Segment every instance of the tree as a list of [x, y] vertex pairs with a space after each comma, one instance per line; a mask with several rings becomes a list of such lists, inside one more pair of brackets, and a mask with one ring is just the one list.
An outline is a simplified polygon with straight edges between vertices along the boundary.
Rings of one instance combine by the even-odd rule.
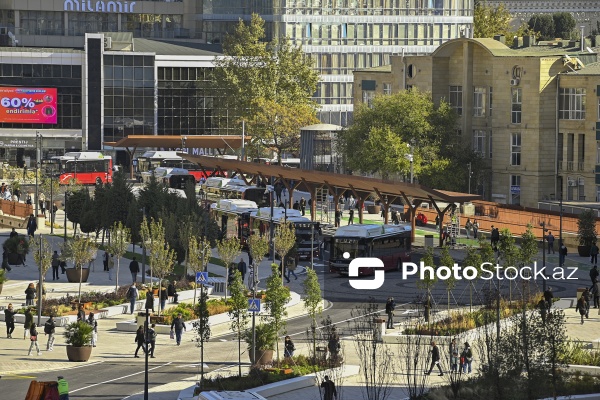
[[[456, 279], [453, 274], [451, 274], [443, 281], [446, 288], [447, 294], [447, 304], [448, 314], [450, 314], [450, 293], [454, 288], [456, 284]], [[454, 260], [450, 254], [448, 246], [443, 246], [441, 252], [440, 265], [445, 266], [449, 268], [452, 268], [454, 264]]]
[[[197, 273], [205, 271], [210, 259], [211, 254], [211, 249], [210, 242], [204, 238], [199, 240], [193, 236], [189, 240], [189, 245], [188, 262], [186, 265], [187, 269], [192, 271], [194, 278]], [[194, 293], [193, 304], [195, 307], [196, 301], [196, 293], [197, 287], [196, 279], [194, 279]]]
[[555, 37], [555, 24], [552, 15], [548, 14], [536, 14], [531, 17], [528, 22], [528, 25], [530, 29], [538, 34], [540, 40], [553, 40]]
[[279, 224], [276, 229], [273, 241], [273, 245], [276, 253], [278, 254], [281, 259], [282, 266], [281, 271], [281, 278], [283, 284], [283, 280], [285, 271], [285, 257], [294, 246], [296, 242], [296, 238], [295, 229], [293, 224], [289, 222], [285, 222]]
[[[498, 254], [504, 268], [510, 267], [517, 268], [520, 264], [520, 249], [516, 246], [515, 241], [510, 231], [505, 228], [500, 231], [500, 239], [498, 245]], [[510, 280], [508, 281], [509, 287], [509, 301], [512, 302], [512, 281]]]
[[[159, 297], [162, 290], [162, 282], [164, 279], [173, 269], [175, 261], [175, 253], [165, 241], [164, 234], [164, 228], [161, 220], [155, 221], [152, 219], [148, 227], [150, 236], [150, 251], [149, 258], [152, 272], [159, 278]], [[160, 315], [161, 311], [160, 302], [159, 303], [158, 315]]]
[[455, 131], [457, 116], [447, 104], [443, 102], [435, 109], [430, 93], [421, 92], [414, 88], [385, 96], [375, 96], [371, 107], [363, 103], [356, 107], [353, 125], [340, 132], [337, 143], [339, 149], [351, 169], [367, 172], [376, 172], [387, 178], [394, 174], [410, 174], [410, 163], [406, 155], [413, 155], [413, 169], [415, 174], [435, 172], [439, 173], [449, 161], [441, 157], [440, 147], [456, 136]]
[[117, 267], [115, 285], [115, 294], [118, 289], [118, 279], [120, 267], [120, 259], [125, 253], [131, 241], [131, 234], [129, 229], [120, 221], [115, 221], [110, 231], [110, 242], [107, 247], [108, 252], [116, 257], [117, 261]]
[[84, 205], [86, 204], [86, 200], [89, 195], [86, 190], [82, 190], [81, 188], [78, 190], [68, 192], [70, 193], [65, 198], [67, 218], [73, 225], [74, 230], [73, 235], [75, 236], [77, 230], [77, 226], [80, 222], [82, 216], [84, 212]]
[[254, 262], [256, 268], [262, 261], [269, 250], [269, 239], [265, 236], [261, 236], [252, 234], [248, 241], [249, 250]]
[[211, 330], [209, 322], [209, 312], [207, 306], [208, 295], [206, 291], [202, 290], [200, 300], [197, 307], [196, 312], [198, 319], [193, 324], [196, 336], [196, 345], [201, 348], [200, 369], [201, 367], [200, 389], [203, 389], [204, 373], [204, 343], [210, 340]]
[[555, 37], [558, 37], [568, 39], [572, 38], [574, 30], [576, 26], [576, 21], [572, 14], [568, 12], [555, 12], [552, 16], [554, 23], [554, 33]]
[[[312, 68], [312, 61], [300, 48], [295, 46], [287, 37], [269, 42], [264, 41], [266, 36], [264, 22], [258, 14], [253, 14], [249, 25], [240, 20], [232, 35], [227, 35], [223, 42], [223, 52], [225, 57], [216, 60], [213, 78], [214, 87], [224, 94], [220, 103], [215, 107], [217, 111], [239, 117], [239, 122], [246, 121], [255, 142], [276, 150], [280, 159], [282, 152], [296, 151], [298, 143], [294, 137], [299, 136], [299, 129], [307, 123], [315, 121], [317, 107], [310, 97], [315, 93], [319, 79], [318, 75]], [[219, 117], [224, 120], [225, 114]]]
[[231, 237], [229, 238], [225, 238], [218, 242], [217, 243], [217, 250], [221, 259], [225, 265], [226, 272], [225, 289], [225, 298], [227, 298], [227, 291], [228, 277], [231, 272], [230, 270], [235, 259], [240, 255], [241, 251], [241, 245], [239, 239], [236, 237]]
[[[265, 303], [266, 316], [262, 317], [265, 321], [272, 325], [278, 335], [284, 335], [286, 332], [285, 328], [286, 324], [287, 311], [285, 306], [291, 298], [289, 288], [284, 286], [278, 275], [278, 266], [275, 264], [271, 264], [272, 274], [267, 280]], [[276, 349], [277, 359], [279, 359], [279, 336], [276, 345]]]
[[35, 238], [30, 239], [34, 260], [38, 267], [38, 269], [41, 273], [42, 279], [38, 286], [38, 323], [40, 323], [42, 312], [42, 307], [39, 306], [43, 298], [44, 290], [44, 281], [45, 275], [51, 266], [52, 256], [52, 246], [44, 236], [40, 234]]
[[247, 329], [249, 323], [250, 317], [248, 314], [248, 300], [245, 288], [240, 271], [236, 270], [234, 273], [234, 278], [231, 286], [230, 287], [231, 296], [229, 304], [231, 308], [229, 309], [228, 314], [231, 320], [231, 330], [235, 332], [238, 340], [238, 374], [241, 379], [242, 374], [241, 365], [241, 343], [243, 335], [242, 333]]
[[502, 35], [509, 40], [516, 36], [523, 36], [528, 34], [526, 25], [520, 27], [516, 32], [512, 30], [511, 25], [512, 15], [505, 5], [501, 4], [497, 7], [490, 6], [485, 3], [479, 2], [475, 5], [473, 23], [473, 38], [492, 38], [496, 35]]
[[[480, 272], [481, 271], [482, 259], [480, 253], [480, 249], [476, 247], [468, 247], [467, 250], [467, 254], [463, 262], [465, 266], [471, 266], [475, 268]], [[472, 312], [473, 298], [474, 281], [470, 279], [469, 284], [469, 292], [470, 300], [469, 302], [470, 312]]]
[[316, 354], [316, 344], [317, 340], [316, 336], [317, 318], [321, 313], [323, 309], [323, 301], [318, 277], [313, 268], [306, 268], [307, 276], [303, 283], [304, 293], [303, 301], [305, 310], [306, 310], [311, 321], [311, 325], [310, 330], [311, 334], [310, 338], [312, 342], [313, 349], [313, 354]]
[[78, 269], [80, 273], [80, 277], [78, 293], [78, 301], [81, 302], [82, 270], [84, 264], [89, 262], [96, 256], [97, 250], [97, 246], [95, 242], [86, 237], [76, 237], [69, 240], [63, 244], [61, 253], [64, 258], [73, 262], [76, 269]]

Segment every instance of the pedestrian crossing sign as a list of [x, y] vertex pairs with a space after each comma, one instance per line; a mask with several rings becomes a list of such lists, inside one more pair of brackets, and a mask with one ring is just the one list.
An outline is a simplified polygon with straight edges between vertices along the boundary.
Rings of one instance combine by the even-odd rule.
[[248, 299], [248, 311], [253, 312], [260, 312], [260, 307], [261, 307], [260, 303], [260, 299]]
[[196, 283], [199, 284], [207, 284], [208, 282], [208, 272], [197, 272], [196, 275]]

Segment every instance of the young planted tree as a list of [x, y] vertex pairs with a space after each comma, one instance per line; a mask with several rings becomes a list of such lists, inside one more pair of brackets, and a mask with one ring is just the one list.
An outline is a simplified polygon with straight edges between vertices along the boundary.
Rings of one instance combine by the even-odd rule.
[[311, 333], [310, 339], [312, 343], [312, 353], [316, 355], [316, 350], [317, 338], [316, 334], [317, 322], [317, 318], [321, 313], [323, 309], [323, 302], [321, 290], [317, 274], [316, 273], [313, 268], [307, 268], [307, 276], [303, 283], [304, 291], [304, 296], [303, 301], [305, 310], [306, 310], [311, 321], [310, 333]]
[[250, 316], [248, 312], [248, 300], [240, 271], [236, 270], [233, 272], [234, 278], [230, 287], [231, 297], [229, 303], [231, 307], [228, 313], [231, 320], [231, 330], [235, 332], [238, 340], [238, 374], [241, 379], [242, 374], [241, 365], [241, 344], [243, 333], [248, 327]]
[[[467, 250], [467, 254], [463, 262], [465, 266], [471, 266], [475, 268], [479, 271], [481, 271], [482, 257], [481, 259], [480, 249], [476, 247], [469, 247]], [[469, 302], [470, 312], [472, 312], [473, 298], [474, 280], [469, 280], [469, 294], [470, 298]]]
[[296, 243], [296, 238], [295, 229], [293, 224], [289, 222], [279, 224], [276, 228], [275, 235], [273, 241], [275, 251], [279, 256], [281, 260], [282, 265], [281, 272], [282, 284], [284, 279], [285, 267], [285, 258], [286, 256]]
[[[263, 318], [266, 322], [272, 325], [278, 335], [284, 335], [286, 332], [285, 328], [286, 324], [285, 318], [287, 315], [286, 305], [291, 298], [289, 288], [285, 287], [278, 276], [278, 268], [276, 264], [272, 264], [272, 274], [267, 280], [267, 285], [265, 301], [265, 306], [266, 314]], [[277, 339], [276, 350], [277, 359], [279, 359], [279, 342]]]
[[[159, 296], [162, 289], [162, 282], [169, 273], [171, 273], [174, 267], [175, 259], [176, 255], [174, 250], [170, 248], [169, 244], [165, 242], [165, 237], [164, 228], [161, 220], [156, 221], [152, 220], [149, 227], [151, 238], [151, 250], [149, 256], [151, 267], [155, 274], [159, 280]], [[161, 314], [160, 301], [159, 303], [158, 314]]]
[[252, 284], [253, 296], [255, 293], [255, 289], [258, 282], [258, 268], [260, 264], [269, 250], [269, 239], [265, 236], [261, 237], [260, 235], [251, 235], [248, 241], [248, 245], [250, 253], [253, 259], [253, 280]]
[[[198, 272], [202, 272], [205, 271], [210, 259], [211, 251], [210, 242], [205, 238], [198, 240], [196, 237], [192, 236], [189, 240], [188, 250], [189, 248], [187, 267], [188, 271], [192, 271], [194, 278]], [[194, 308], [196, 303], [196, 294], [197, 286], [196, 279], [194, 279], [194, 295], [193, 302]]]
[[52, 247], [46, 238], [40, 234], [37, 238], [31, 239], [30, 243], [35, 263], [36, 263], [41, 274], [42, 279], [38, 286], [38, 325], [41, 323], [43, 291], [45, 275], [51, 266], [52, 256]]
[[225, 299], [227, 299], [227, 287], [229, 274], [231, 273], [230, 269], [232, 264], [236, 258], [240, 255], [241, 251], [241, 245], [239, 239], [236, 237], [232, 237], [223, 239], [217, 243], [217, 250], [221, 259], [225, 265], [226, 270], [225, 291]]
[[117, 260], [117, 267], [115, 283], [115, 293], [117, 292], [119, 283], [120, 258], [124, 255], [131, 241], [131, 234], [130, 229], [125, 226], [121, 221], [116, 221], [113, 225], [110, 230], [110, 241], [107, 247], [107, 251], [111, 254], [115, 256]]
[[78, 292], [78, 301], [81, 302], [82, 271], [84, 265], [89, 262], [95, 257], [97, 250], [97, 246], [95, 242], [86, 237], [75, 237], [64, 243], [62, 249], [62, 254], [65, 259], [73, 262], [75, 267], [80, 272], [80, 276]]
[[[447, 294], [447, 305], [448, 315], [450, 312], [450, 302], [451, 292], [454, 288], [456, 284], [456, 279], [453, 274], [450, 274], [443, 282], [446, 288]], [[447, 266], [448, 268], [452, 268], [454, 264], [454, 260], [450, 254], [448, 246], [444, 246], [441, 251], [440, 264], [442, 266]]]
[[[437, 275], [431, 276], [426, 273], [422, 279], [417, 280], [416, 284], [417, 288], [425, 292], [424, 309], [425, 307], [425, 319], [428, 324], [429, 322], [429, 314], [431, 310], [432, 303], [431, 292], [437, 281]], [[421, 260], [425, 266], [429, 266], [435, 269], [433, 254], [433, 248], [428, 248], [426, 253]]]
[[200, 300], [196, 312], [198, 319], [193, 324], [196, 337], [196, 345], [201, 348], [200, 370], [201, 368], [200, 389], [203, 390], [204, 374], [204, 343], [209, 341], [211, 333], [209, 322], [209, 312], [207, 306], [208, 295], [206, 291], [202, 290]]
[[[500, 233], [500, 239], [498, 245], [498, 249], [499, 257], [501, 262], [500, 265], [505, 269], [509, 267], [517, 268], [520, 264], [520, 252], [518, 247], [516, 246], [514, 237], [512, 235], [509, 229], [503, 229]], [[509, 287], [509, 302], [512, 303], [512, 281], [510, 280], [508, 281]], [[498, 288], [500, 291], [500, 284]]]

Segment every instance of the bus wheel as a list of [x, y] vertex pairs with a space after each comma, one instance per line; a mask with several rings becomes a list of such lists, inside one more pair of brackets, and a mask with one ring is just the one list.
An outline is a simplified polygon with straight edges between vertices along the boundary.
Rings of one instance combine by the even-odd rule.
[[98, 185], [102, 185], [103, 182], [102, 181], [100, 177], [97, 177], [95, 182], [97, 186]]

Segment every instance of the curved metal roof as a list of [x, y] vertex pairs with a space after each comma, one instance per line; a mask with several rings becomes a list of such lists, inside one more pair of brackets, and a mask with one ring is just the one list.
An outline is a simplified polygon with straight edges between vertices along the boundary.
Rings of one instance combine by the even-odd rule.
[[315, 124], [309, 126], [303, 127], [299, 130], [304, 131], [336, 131], [341, 130], [344, 128], [341, 126], [330, 124]]

